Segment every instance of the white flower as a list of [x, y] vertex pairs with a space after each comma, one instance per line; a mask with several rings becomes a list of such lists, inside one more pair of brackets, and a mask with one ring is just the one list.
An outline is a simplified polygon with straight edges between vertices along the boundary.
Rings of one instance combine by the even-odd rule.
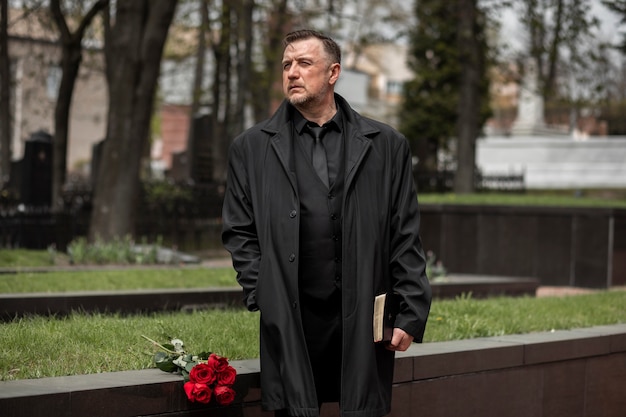
[[172, 363], [176, 365], [182, 369], [185, 369], [187, 365], [188, 362], [184, 360], [183, 361], [183, 356], [179, 356], [179, 357], [173, 360]]
[[171, 343], [174, 347], [175, 352], [180, 353], [184, 353], [184, 345], [182, 340], [178, 339], [173, 339], [172, 338]]

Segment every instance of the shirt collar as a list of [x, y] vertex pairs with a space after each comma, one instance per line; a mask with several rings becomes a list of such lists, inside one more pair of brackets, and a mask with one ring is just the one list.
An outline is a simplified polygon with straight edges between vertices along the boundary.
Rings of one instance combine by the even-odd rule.
[[[341, 110], [339, 106], [337, 106], [337, 111], [333, 118], [323, 125], [332, 130], [342, 133], [342, 117]], [[294, 126], [299, 135], [303, 134], [304, 129], [308, 123], [314, 123], [307, 121], [301, 113], [294, 108], [293, 116], [293, 120]]]

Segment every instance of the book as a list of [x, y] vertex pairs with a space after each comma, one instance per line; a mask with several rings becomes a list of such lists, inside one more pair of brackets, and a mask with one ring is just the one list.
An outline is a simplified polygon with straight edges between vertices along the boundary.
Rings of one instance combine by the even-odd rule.
[[381, 294], [375, 297], [374, 303], [373, 328], [374, 342], [390, 342], [392, 337], [395, 321], [399, 308], [399, 298], [396, 294], [391, 293], [387, 294]]

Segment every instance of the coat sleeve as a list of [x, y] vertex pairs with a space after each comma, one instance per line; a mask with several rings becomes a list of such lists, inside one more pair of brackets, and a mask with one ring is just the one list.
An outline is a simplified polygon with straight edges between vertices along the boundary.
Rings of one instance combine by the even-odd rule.
[[241, 137], [234, 141], [229, 150], [226, 191], [225, 192], [222, 215], [223, 224], [222, 239], [224, 246], [231, 254], [234, 268], [237, 273], [237, 281], [242, 286], [244, 295], [244, 303], [251, 312], [259, 309], [256, 300], [256, 289], [261, 255], [254, 214], [245, 154], [241, 145]]
[[419, 234], [420, 217], [416, 190], [413, 179], [411, 153], [406, 139], [402, 137], [401, 143], [396, 152], [394, 159], [394, 167], [395, 171], [392, 176], [392, 183], [391, 196], [392, 200], [390, 230], [390, 269], [392, 290], [400, 295], [400, 312], [397, 317], [395, 326], [401, 328], [414, 337], [414, 341], [418, 342], [422, 341], [431, 304], [432, 292], [426, 273], [426, 261]]

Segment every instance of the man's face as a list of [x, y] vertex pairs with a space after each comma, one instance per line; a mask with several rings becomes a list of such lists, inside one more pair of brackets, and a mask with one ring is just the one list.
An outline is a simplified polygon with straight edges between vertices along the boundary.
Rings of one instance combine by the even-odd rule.
[[287, 99], [294, 105], [304, 105], [316, 103], [330, 91], [330, 87], [336, 82], [340, 67], [338, 63], [331, 64], [323, 48], [322, 42], [315, 37], [290, 43], [285, 49], [282, 62], [283, 74], [283, 91]]

